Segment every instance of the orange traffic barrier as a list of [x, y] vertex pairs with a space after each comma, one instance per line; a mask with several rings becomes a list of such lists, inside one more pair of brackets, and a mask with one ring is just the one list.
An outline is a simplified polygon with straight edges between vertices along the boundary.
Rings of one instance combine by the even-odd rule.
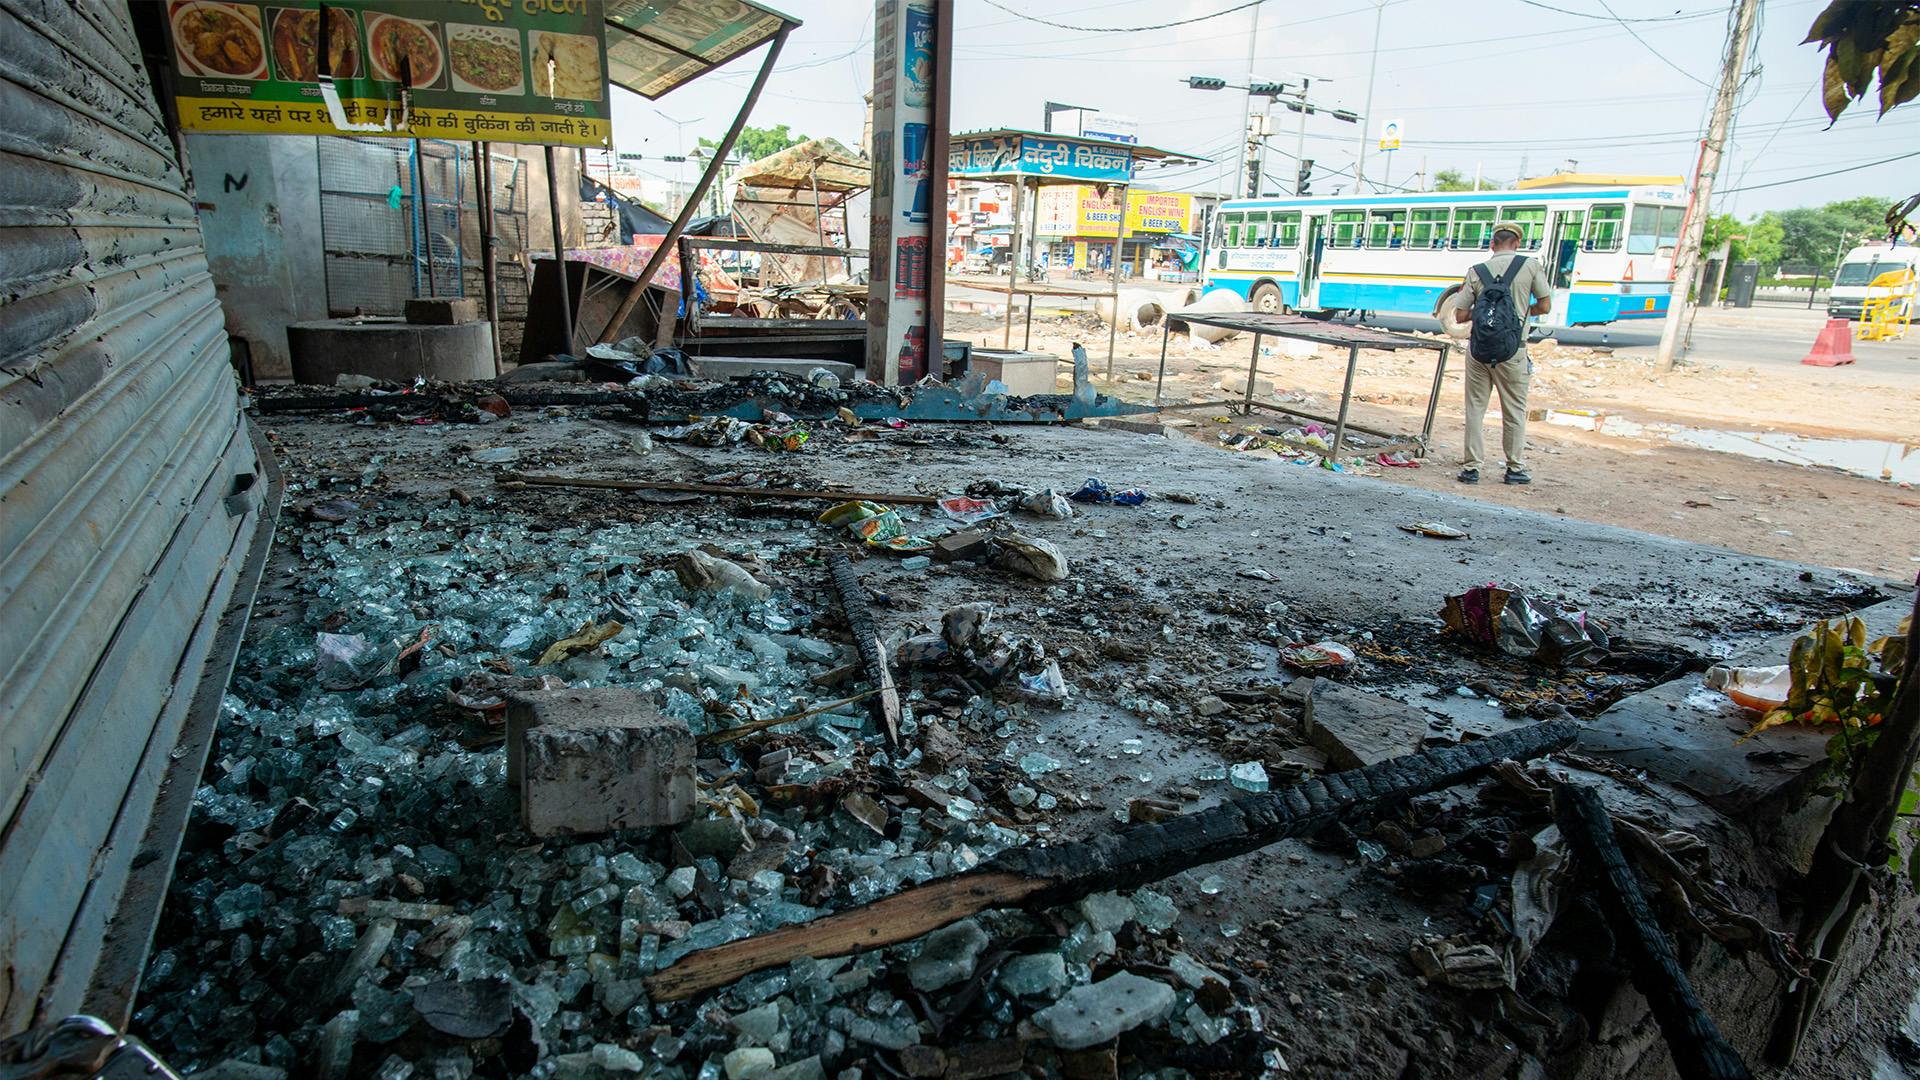
[[1852, 335], [1849, 320], [1831, 317], [1820, 332], [1809, 353], [1801, 362], [1805, 365], [1832, 367], [1855, 363], [1852, 351]]

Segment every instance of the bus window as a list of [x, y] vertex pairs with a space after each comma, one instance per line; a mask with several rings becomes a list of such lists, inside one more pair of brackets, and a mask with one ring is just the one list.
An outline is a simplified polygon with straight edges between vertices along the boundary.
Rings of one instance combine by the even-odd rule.
[[1329, 246], [1339, 248], [1355, 248], [1359, 246], [1366, 216], [1364, 211], [1335, 211], [1330, 214], [1331, 234]]
[[1625, 214], [1625, 207], [1617, 204], [1592, 207], [1583, 247], [1589, 251], [1606, 252], [1617, 251], [1620, 246]]
[[1497, 214], [1496, 209], [1490, 208], [1462, 209], [1454, 213], [1452, 243], [1453, 248], [1483, 249], [1489, 246], [1491, 229]]
[[1398, 210], [1387, 210], [1370, 212], [1366, 244], [1369, 248], [1384, 249], [1401, 247], [1404, 239], [1406, 211]]
[[1247, 223], [1242, 239], [1245, 247], [1265, 247], [1269, 245], [1268, 232], [1268, 213], [1264, 211], [1248, 212], [1246, 219]]
[[1408, 246], [1417, 249], [1441, 248], [1446, 245], [1448, 226], [1451, 210], [1446, 208], [1412, 210], [1408, 238]]
[[1299, 245], [1300, 225], [1300, 214], [1296, 212], [1275, 212], [1273, 216], [1274, 246], [1282, 248], [1295, 248]]
[[1220, 216], [1224, 229], [1224, 247], [1239, 247], [1240, 243], [1244, 214], [1239, 212], [1224, 212]]
[[1659, 233], [1659, 248], [1674, 248], [1678, 246], [1679, 235], [1684, 217], [1684, 209], [1679, 207], [1667, 207], [1661, 209]]
[[1522, 226], [1525, 231], [1522, 243], [1522, 249], [1533, 250], [1540, 248], [1545, 228], [1546, 210], [1544, 206], [1511, 207], [1505, 214], [1507, 218]]
[[1680, 207], [1637, 206], [1632, 207], [1631, 224], [1628, 235], [1627, 249], [1630, 254], [1653, 254], [1660, 249], [1670, 249], [1677, 246], [1680, 228], [1684, 217], [1684, 209]]

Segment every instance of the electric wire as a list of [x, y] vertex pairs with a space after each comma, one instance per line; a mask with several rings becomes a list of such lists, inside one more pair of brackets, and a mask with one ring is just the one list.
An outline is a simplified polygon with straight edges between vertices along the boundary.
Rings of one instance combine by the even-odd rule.
[[1100, 27], [1075, 25], [1053, 21], [1022, 13], [996, 0], [983, 0], [986, 4], [1022, 20], [1056, 28], [1079, 32], [1102, 33], [1131, 33], [1167, 29], [1207, 21], [1258, 6], [1264, 0], [1252, 0], [1209, 14], [1164, 23], [1127, 27]]
[[1626, 21], [1616, 14], [1606, 0], [1597, 0], [1609, 16], [1632, 36], [1651, 54], [1672, 69], [1700, 86], [1712, 89], [1711, 85], [1684, 69], [1661, 53], [1648, 42]]

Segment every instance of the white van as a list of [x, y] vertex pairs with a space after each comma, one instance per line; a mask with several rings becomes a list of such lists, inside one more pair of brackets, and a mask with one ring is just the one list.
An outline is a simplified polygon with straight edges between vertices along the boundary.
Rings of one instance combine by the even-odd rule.
[[[1920, 259], [1920, 249], [1907, 245], [1892, 246], [1881, 244], [1858, 247], [1848, 252], [1835, 275], [1828, 302], [1829, 317], [1856, 320], [1861, 319], [1863, 305], [1869, 297], [1887, 296], [1889, 290], [1884, 287], [1875, 289], [1870, 284], [1883, 274], [1913, 268]], [[1910, 280], [1897, 291], [1904, 296], [1909, 314], [1913, 314], [1916, 294], [1914, 281]]]

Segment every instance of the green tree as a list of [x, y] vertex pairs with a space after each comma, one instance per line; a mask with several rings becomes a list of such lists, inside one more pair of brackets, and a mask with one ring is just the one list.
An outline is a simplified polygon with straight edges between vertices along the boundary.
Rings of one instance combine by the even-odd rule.
[[[769, 128], [743, 127], [734, 147], [734, 153], [743, 161], [755, 161], [808, 140], [804, 134], [790, 134], [788, 125], [780, 124]], [[703, 151], [717, 147], [717, 141], [702, 137], [697, 144]]]
[[1862, 240], [1884, 236], [1887, 228], [1885, 218], [1888, 199], [1863, 196], [1815, 207], [1804, 207], [1781, 211], [1771, 215], [1781, 227], [1781, 255], [1784, 262], [1795, 264], [1811, 264], [1830, 272], [1836, 257]]
[[1706, 223], [1702, 246], [1703, 250], [1710, 253], [1717, 250], [1723, 242], [1729, 245], [1729, 264], [1755, 260], [1760, 263], [1764, 272], [1771, 273], [1778, 267], [1782, 257], [1783, 229], [1778, 219], [1772, 214], [1764, 214], [1744, 223], [1730, 214], [1712, 215]]
[[1434, 172], [1433, 182], [1429, 190], [1440, 192], [1456, 192], [1473, 190], [1473, 181], [1459, 170], [1453, 169], [1444, 169]]

